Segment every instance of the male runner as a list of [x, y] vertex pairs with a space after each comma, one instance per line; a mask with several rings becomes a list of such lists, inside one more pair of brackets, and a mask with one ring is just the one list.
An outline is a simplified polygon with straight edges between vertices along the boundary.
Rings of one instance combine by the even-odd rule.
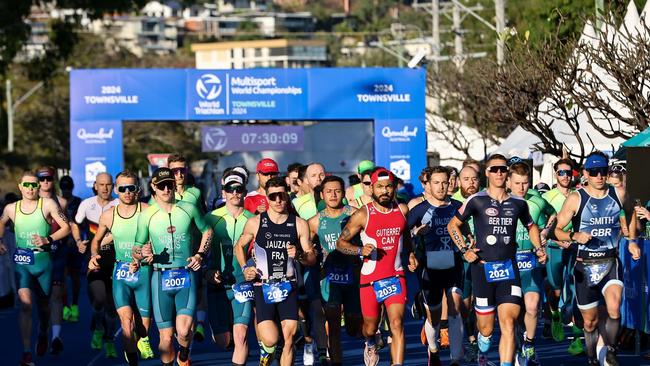
[[371, 178], [372, 174], [376, 168], [371, 169], [363, 171], [361, 174], [361, 186], [363, 193], [357, 198], [352, 201], [348, 201], [351, 206], [355, 208], [359, 208], [372, 201], [372, 187]]
[[[81, 286], [80, 280], [84, 256], [78, 251], [72, 235], [63, 240], [64, 245], [68, 246], [67, 251], [65, 274], [69, 276], [72, 287], [72, 298], [71, 305], [68, 306], [67, 290], [64, 290], [63, 297], [63, 320], [67, 322], [79, 322], [79, 297]], [[59, 185], [62, 197], [67, 201], [65, 212], [70, 222], [74, 221], [74, 217], [82, 201], [81, 198], [73, 195], [74, 183], [72, 178], [66, 175], [60, 178]]]
[[[407, 252], [409, 270], [414, 271], [417, 267], [418, 263], [410, 244], [410, 237], [406, 231], [406, 220], [407, 206], [394, 202], [395, 186], [395, 177], [391, 172], [383, 168], [378, 168], [371, 176], [373, 201], [365, 205], [353, 214], [337, 241], [337, 249], [345, 254], [352, 255], [360, 255], [364, 257], [360, 278], [360, 295], [363, 320], [363, 334], [366, 339], [366, 345], [364, 351], [364, 361], [366, 365], [377, 365], [379, 358], [375, 344], [375, 335], [378, 329], [381, 303], [385, 306], [392, 336], [391, 351], [393, 365], [401, 365], [404, 359], [405, 345], [405, 338], [403, 325], [404, 309], [407, 298], [407, 291], [402, 262], [403, 247]], [[363, 244], [362, 248], [354, 244], [351, 240], [360, 232]]]
[[408, 202], [407, 206], [409, 210], [421, 203], [427, 200], [431, 196], [427, 179], [427, 177], [430, 172], [431, 168], [426, 166], [421, 172], [418, 179], [421, 184], [423, 191], [422, 195], [413, 198]]
[[451, 196], [458, 191], [458, 175], [459, 173], [457, 169], [453, 167], [450, 166], [446, 167], [449, 171], [449, 180], [448, 195]]
[[[519, 273], [516, 263], [516, 234], [517, 220], [521, 221], [527, 228], [537, 256], [542, 264], [546, 261], [546, 255], [540, 241], [539, 230], [531, 218], [525, 201], [510, 195], [506, 192], [507, 160], [502, 154], [492, 154], [486, 162], [486, 173], [489, 183], [487, 189], [469, 197], [448, 225], [449, 233], [466, 260], [472, 263], [470, 267], [473, 291], [475, 298], [475, 309], [477, 314], [479, 357], [479, 365], [487, 365], [487, 355], [494, 326], [495, 310], [498, 311], [501, 334], [499, 349], [501, 366], [511, 366], [515, 351], [515, 338], [514, 327], [520, 311], [522, 293]], [[475, 245], [467, 248], [461, 229], [462, 224], [473, 218], [475, 238]]]
[[[47, 349], [47, 335], [50, 314], [49, 303], [52, 280], [52, 269], [51, 254], [53, 242], [63, 239], [70, 233], [70, 228], [67, 218], [56, 201], [50, 198], [38, 198], [38, 179], [34, 173], [28, 172], [22, 174], [18, 187], [22, 195], [22, 200], [6, 205], [0, 218], [0, 255], [6, 255], [7, 249], [2, 241], [8, 221], [13, 222], [16, 241], [16, 252], [14, 253], [15, 273], [20, 304], [19, 319], [20, 333], [23, 345], [21, 364], [27, 366], [33, 365], [31, 349], [32, 317], [32, 288], [35, 294], [38, 308], [39, 322], [39, 331], [36, 351], [38, 356], [43, 356]], [[55, 222], [60, 228], [52, 233], [51, 222]]]
[[421, 238], [421, 249], [417, 250], [419, 262], [425, 264], [418, 271], [418, 277], [423, 294], [426, 315], [425, 330], [428, 346], [429, 365], [441, 365], [438, 351], [437, 342], [441, 316], [443, 294], [446, 294], [448, 314], [448, 323], [450, 338], [451, 365], [459, 365], [463, 355], [463, 323], [460, 316], [462, 304], [463, 265], [461, 256], [454, 248], [447, 230], [447, 225], [462, 204], [448, 197], [449, 173], [447, 168], [438, 166], [428, 169], [425, 177], [430, 195], [426, 200], [413, 208], [407, 216], [407, 226], [413, 235]]
[[[93, 310], [93, 317], [90, 325], [93, 332], [91, 343], [91, 348], [96, 350], [101, 349], [104, 343], [106, 358], [116, 358], [117, 354], [114, 343], [114, 336], [117, 318], [112, 295], [112, 267], [115, 260], [115, 254], [113, 249], [110, 245], [110, 236], [102, 241], [98, 252], [101, 256], [100, 270], [87, 271], [87, 279], [88, 293]], [[72, 234], [80, 253], [87, 253], [88, 245], [92, 237], [96, 234], [100, 217], [103, 212], [109, 210], [120, 201], [111, 198], [113, 187], [112, 175], [105, 173], [100, 173], [96, 177], [93, 187], [96, 192], [96, 196], [83, 200], [79, 206], [72, 227]], [[89, 229], [81, 231], [81, 225]]]
[[[98, 225], [98, 230], [91, 243], [91, 257], [87, 267], [91, 271], [100, 270], [103, 262], [99, 253], [100, 244], [106, 235], [111, 234], [115, 255], [115, 262], [111, 269], [113, 274], [112, 289], [114, 304], [121, 323], [124, 353], [128, 365], [138, 365], [138, 360], [136, 344], [142, 349], [141, 355], [144, 360], [154, 357], [148, 338], [148, 331], [150, 326], [151, 296], [151, 266], [143, 265], [138, 272], [134, 272], [139, 263], [132, 260], [132, 250], [135, 239], [139, 214], [149, 205], [137, 201], [139, 190], [137, 176], [129, 171], [122, 171], [116, 177], [116, 185], [113, 191], [118, 195], [119, 204], [102, 213]], [[134, 330], [143, 328], [141, 326], [145, 327], [137, 342]], [[133, 310], [132, 304], [137, 305]], [[138, 324], [141, 317], [142, 324]]]
[[[574, 273], [574, 277], [577, 305], [583, 317], [586, 348], [589, 365], [599, 365], [596, 349], [599, 335], [598, 327], [599, 319], [599, 304], [604, 300], [607, 316], [604, 323], [602, 336], [607, 346], [606, 362], [613, 366], [619, 365], [614, 350], [620, 328], [620, 309], [623, 284], [623, 270], [618, 255], [619, 238], [627, 226], [627, 220], [622, 206], [625, 201], [625, 189], [607, 185], [608, 159], [602, 152], [594, 152], [587, 156], [584, 166], [584, 171], [588, 184], [577, 191], [570, 193], [559, 214], [555, 235], [558, 240], [576, 242], [578, 249]], [[634, 260], [640, 259], [640, 249], [636, 242], [636, 220], [632, 219], [630, 224], [628, 249]], [[561, 229], [572, 223], [572, 229], [568, 233]]]
[[[554, 240], [548, 240], [548, 260], [546, 265], [547, 273], [545, 284], [546, 290], [545, 318], [543, 334], [550, 334], [557, 343], [565, 339], [561, 315], [558, 307], [561, 291], [564, 284], [564, 275], [568, 272], [567, 267], [572, 267], [573, 259], [573, 251], [563, 251], [561, 246]], [[573, 171], [574, 162], [566, 157], [557, 161], [554, 165], [556, 187], [543, 194], [542, 197], [554, 208], [556, 212], [560, 212], [561, 208], [569, 194], [574, 191], [572, 187]], [[574, 338], [567, 351], [573, 355], [583, 354], [584, 350], [581, 339], [582, 330], [574, 325], [573, 330]], [[572, 227], [570, 222], [564, 230], [571, 231]]]
[[[466, 359], [471, 362], [476, 361], [478, 354], [478, 347], [475, 336], [476, 330], [476, 316], [475, 312], [471, 311], [473, 302], [470, 263], [463, 260], [463, 310], [462, 314], [464, 318], [469, 344], [466, 353]], [[472, 195], [478, 192], [479, 188], [479, 179], [478, 172], [474, 169], [473, 165], [467, 165], [460, 170], [459, 175], [459, 189], [451, 198], [462, 203]], [[471, 217], [467, 222], [471, 235], [471, 240], [467, 240], [469, 245], [473, 239], [474, 231], [473, 219]]]
[[[213, 334], [214, 341], [220, 348], [226, 349], [234, 339], [234, 351], [232, 355], [232, 366], [239, 366], [244, 365], [248, 356], [247, 332], [252, 314], [252, 290], [249, 283], [244, 281], [244, 277], [233, 251], [234, 245], [240, 237], [246, 222], [255, 215], [243, 208], [243, 198], [246, 193], [244, 178], [236, 172], [232, 171], [223, 178], [223, 186], [222, 196], [225, 200], [225, 205], [207, 214], [205, 218], [206, 223], [213, 229], [214, 235], [212, 244], [211, 257], [206, 274], [208, 282], [207, 293], [209, 319]], [[232, 328], [232, 338], [230, 332]]]
[[256, 169], [256, 174], [258, 182], [258, 188], [254, 191], [248, 193], [245, 198], [244, 203], [244, 208], [249, 211], [256, 214], [264, 212], [268, 209], [269, 204], [265, 194], [265, 187], [268, 180], [279, 175], [279, 171], [277, 163], [273, 159], [265, 158], [258, 162]]
[[[137, 232], [135, 239], [134, 260], [142, 259], [153, 265], [153, 274], [151, 278], [152, 299], [155, 319], [160, 335], [159, 349], [161, 362], [165, 365], [173, 365], [175, 352], [172, 339], [175, 331], [179, 346], [176, 362], [181, 366], [191, 365], [189, 355], [192, 338], [192, 326], [197, 300], [197, 284], [200, 279], [197, 274], [203, 260], [207, 255], [212, 238], [213, 231], [205, 222], [197, 207], [189, 202], [176, 200], [174, 193], [176, 188], [172, 171], [167, 168], [159, 168], [153, 173], [151, 187], [155, 196], [156, 203], [139, 214]], [[192, 225], [196, 226], [202, 233], [200, 245], [196, 253], [192, 255], [193, 249], [191, 238]], [[139, 252], [141, 246], [141, 257]]]
[[299, 171], [302, 165], [303, 164], [297, 163], [293, 163], [287, 166], [287, 171], [286, 182], [290, 190], [290, 199], [293, 200], [299, 192], [299, 186], [298, 179]]
[[[187, 161], [185, 157], [178, 153], [170, 155], [167, 160], [168, 166], [174, 177], [176, 186], [175, 197], [177, 201], [186, 201], [196, 206], [202, 216], [206, 213], [206, 209], [205, 203], [198, 188], [190, 185], [190, 179], [193, 179], [189, 171]], [[205, 279], [201, 274], [200, 280], [197, 284], [197, 294], [196, 321], [194, 324], [194, 340], [202, 342], [205, 337], [205, 324], [207, 305], [207, 301], [204, 295], [206, 285]], [[193, 248], [199, 245], [201, 238], [201, 233], [197, 228], [193, 227], [191, 231], [191, 241]]]
[[309, 220], [310, 236], [314, 239], [318, 238], [323, 254], [321, 289], [328, 326], [329, 347], [332, 366], [342, 365], [341, 330], [341, 322], [342, 306], [345, 314], [345, 324], [347, 332], [350, 336], [356, 337], [360, 335], [362, 321], [358, 286], [361, 264], [358, 256], [346, 255], [336, 250], [336, 242], [340, 235], [341, 231], [355, 210], [351, 207], [343, 204], [344, 192], [344, 180], [337, 176], [328, 176], [322, 182], [320, 196], [325, 203], [326, 207]]
[[[52, 265], [52, 281], [51, 296], [50, 300], [51, 312], [50, 320], [52, 324], [52, 333], [51, 348], [50, 352], [54, 355], [59, 354], [63, 349], [63, 343], [60, 336], [63, 320], [63, 305], [65, 272], [67, 252], [66, 238], [55, 244], [51, 253]], [[66, 212], [67, 200], [56, 194], [56, 173], [53, 167], [40, 167], [36, 172], [39, 182], [39, 197], [53, 199], [59, 206], [63, 212]], [[50, 219], [51, 229], [54, 232], [58, 230], [58, 224], [54, 221]]]
[[358, 176], [360, 182], [347, 188], [345, 196], [348, 202], [353, 202], [361, 197], [365, 194], [363, 187], [363, 173], [371, 171], [375, 168], [375, 164], [369, 160], [362, 160], [357, 167], [357, 171], [356, 175]]
[[[317, 348], [318, 356], [322, 360], [326, 357], [327, 343], [327, 338], [325, 326], [325, 317], [321, 300], [320, 281], [320, 265], [305, 267], [297, 263], [299, 294], [299, 301], [300, 323], [305, 342], [303, 350], [303, 363], [307, 366], [314, 365], [314, 349]], [[317, 214], [318, 210], [315, 198], [315, 189], [319, 187], [325, 176], [325, 171], [323, 165], [316, 163], [312, 163], [299, 168], [298, 180], [300, 191], [296, 198], [292, 200], [292, 204], [299, 217], [305, 220], [309, 220]], [[313, 338], [316, 338], [317, 347], [313, 343]]]
[[[302, 249], [301, 261], [306, 265], [313, 265], [315, 261], [315, 252], [309, 240], [309, 228], [306, 221], [288, 212], [288, 188], [284, 179], [275, 176], [266, 183], [266, 197], [268, 197], [269, 209], [259, 215], [249, 218], [234, 248], [238, 263], [242, 268], [245, 281], [254, 281], [254, 292], [257, 326], [263, 350], [260, 357], [260, 365], [271, 365], [280, 334], [275, 319], [279, 319], [284, 342], [280, 364], [284, 366], [293, 365], [293, 340], [298, 324], [298, 299], [294, 261], [298, 244]], [[248, 265], [244, 249], [254, 240], [253, 249], [254, 263]]]
[[[538, 358], [535, 352], [534, 345], [535, 330], [537, 325], [537, 313], [543, 287], [543, 280], [542, 267], [538, 265], [531, 241], [528, 234], [528, 230], [523, 225], [518, 224], [516, 238], [518, 246], [516, 259], [521, 281], [521, 286], [525, 304], [524, 331], [521, 352], [517, 354], [517, 364], [534, 366], [539, 364]], [[545, 244], [549, 229], [555, 220], [556, 216], [555, 210], [541, 197], [529, 194], [530, 183], [529, 179], [530, 169], [526, 163], [519, 162], [510, 166], [507, 185], [511, 192], [512, 196], [526, 200], [531, 218], [539, 228], [545, 228], [540, 232], [541, 242]]]

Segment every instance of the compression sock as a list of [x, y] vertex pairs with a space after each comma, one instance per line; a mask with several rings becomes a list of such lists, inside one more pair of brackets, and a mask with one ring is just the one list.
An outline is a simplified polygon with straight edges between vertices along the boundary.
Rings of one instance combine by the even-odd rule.
[[596, 349], [598, 341], [599, 334], [598, 334], [597, 328], [589, 332], [585, 329], [584, 331], [586, 347], [586, 351], [588, 358], [593, 359], [597, 359], [597, 351]]
[[189, 347], [185, 347], [181, 345], [179, 345], [179, 360], [184, 362], [188, 359], [190, 351]]
[[464, 335], [464, 329], [463, 322], [461, 316], [457, 314], [458, 315], [450, 316], [448, 317], [450, 346], [450, 355], [452, 360], [459, 360], [463, 359], [464, 353], [463, 343]]
[[424, 325], [428, 346], [430, 352], [434, 353], [438, 351], [437, 344], [437, 338], [439, 333], [440, 325], [439, 323], [434, 327], [427, 318]]
[[611, 346], [615, 346], [616, 344], [620, 329], [620, 325], [621, 321], [620, 318], [614, 319], [608, 316], [606, 320], [605, 329], [605, 336], [603, 337], [606, 345]]

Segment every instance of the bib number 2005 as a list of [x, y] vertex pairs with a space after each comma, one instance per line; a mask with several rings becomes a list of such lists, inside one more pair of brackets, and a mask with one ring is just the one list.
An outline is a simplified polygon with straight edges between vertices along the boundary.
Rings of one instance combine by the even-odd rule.
[[17, 249], [14, 255], [14, 263], [21, 265], [33, 265], [34, 263], [34, 253], [32, 250], [20, 248], [17, 248]]

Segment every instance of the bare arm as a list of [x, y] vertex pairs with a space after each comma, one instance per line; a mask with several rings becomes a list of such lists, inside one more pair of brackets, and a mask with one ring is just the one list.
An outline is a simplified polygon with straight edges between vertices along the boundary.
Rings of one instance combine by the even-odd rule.
[[49, 236], [54, 240], [60, 240], [64, 238], [70, 234], [70, 227], [68, 219], [64, 212], [58, 204], [52, 199], [45, 200], [45, 208], [46, 210], [45, 215], [50, 215], [54, 221], [58, 224], [60, 228]]
[[246, 281], [251, 281], [257, 277], [257, 270], [255, 266], [246, 267], [246, 258], [245, 247], [254, 240], [259, 224], [259, 215], [251, 218], [247, 221], [243, 231], [234, 247], [234, 252], [240, 266], [244, 267], [243, 273]]
[[[558, 241], [570, 241], [574, 240], [579, 241], [584, 244], [592, 237], [586, 233], [577, 233], [573, 234], [573, 240], [571, 237], [571, 233], [563, 230], [571, 221], [575, 214], [579, 205], [580, 198], [579, 193], [573, 191], [566, 200], [557, 216], [557, 224], [554, 233]], [[582, 234], [585, 236], [590, 236], [586, 241]]]
[[89, 270], [98, 270], [100, 266], [98, 260], [102, 257], [99, 254], [100, 244], [109, 231], [112, 223], [112, 210], [110, 210], [105, 212], [101, 215], [99, 220], [98, 229], [90, 244], [91, 252], [91, 257], [89, 261], [88, 266]]
[[309, 237], [312, 243], [314, 241], [317, 235], [319, 222], [320, 213], [318, 213], [308, 221], [309, 229]]
[[337, 250], [348, 255], [362, 255], [367, 256], [374, 250], [374, 246], [366, 243], [359, 253], [360, 248], [352, 243], [351, 240], [363, 230], [366, 221], [367, 213], [367, 209], [363, 207], [353, 213], [337, 241]]
[[309, 266], [316, 264], [316, 254], [311, 239], [309, 224], [304, 220], [300, 218], [296, 218], [296, 222], [298, 238], [303, 252], [299, 261], [304, 265]]
[[15, 212], [15, 203], [11, 203], [13, 204], [6, 205], [0, 217], [0, 255], [4, 255], [7, 251], [5, 244], [3, 242], [3, 238], [5, 233], [5, 229], [8, 222], [14, 219], [12, 213]]

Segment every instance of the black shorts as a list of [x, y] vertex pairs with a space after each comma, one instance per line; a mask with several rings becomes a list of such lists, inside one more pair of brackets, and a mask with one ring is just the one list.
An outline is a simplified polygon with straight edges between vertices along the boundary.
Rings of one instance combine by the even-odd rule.
[[598, 306], [601, 300], [603, 300], [605, 291], [610, 285], [616, 285], [624, 287], [623, 280], [623, 268], [620, 262], [619, 258], [612, 258], [613, 264], [609, 270], [596, 285], [592, 286], [589, 285], [587, 276], [585, 274], [585, 264], [581, 261], [577, 261], [574, 270], [574, 282], [577, 305], [580, 310], [587, 310]]
[[425, 268], [418, 271], [418, 277], [424, 300], [424, 304], [431, 310], [435, 310], [441, 306], [442, 299], [445, 292], [457, 292], [461, 297], [463, 293], [464, 280], [463, 275], [464, 274], [462, 261], [459, 255], [455, 255], [455, 267], [443, 270], [436, 270]]
[[264, 321], [275, 321], [279, 318], [279, 321], [288, 320], [298, 320], [298, 295], [297, 286], [295, 281], [290, 281], [292, 289], [289, 293], [286, 299], [278, 303], [268, 304], [265, 302], [261, 284], [253, 286], [256, 312], [256, 321], [258, 324]]
[[475, 310], [479, 315], [492, 313], [500, 305], [506, 303], [516, 304], [521, 306], [522, 302], [522, 294], [521, 283], [518, 269], [516, 263], [513, 258], [514, 279], [510, 280], [505, 280], [497, 282], [489, 282], [487, 281], [483, 264], [476, 262], [470, 264], [472, 282], [473, 294], [475, 298]]

